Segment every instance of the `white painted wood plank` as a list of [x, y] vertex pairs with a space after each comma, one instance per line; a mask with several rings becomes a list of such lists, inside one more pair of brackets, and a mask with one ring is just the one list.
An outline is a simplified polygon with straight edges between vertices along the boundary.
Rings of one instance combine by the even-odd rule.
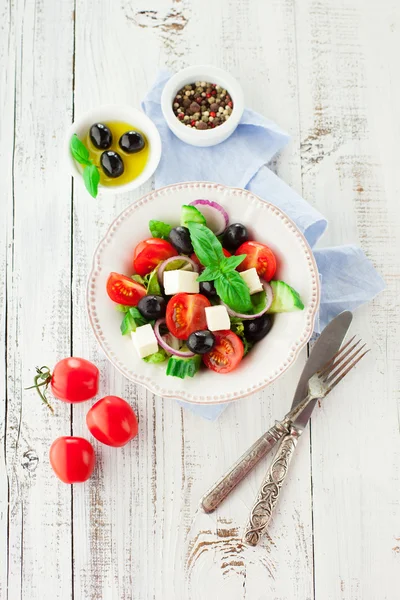
[[311, 0], [296, 3], [296, 23], [298, 44], [299, 88], [301, 113], [303, 191], [331, 221], [327, 241], [333, 244], [359, 242], [386, 279], [388, 289], [370, 306], [357, 313], [354, 328], [372, 348], [372, 353], [342, 387], [337, 389], [313, 419], [312, 436], [316, 598], [356, 600], [394, 599], [397, 593], [399, 565], [399, 480], [400, 438], [398, 424], [399, 391], [398, 345], [399, 313], [398, 309], [400, 221], [398, 207], [399, 185], [395, 165], [399, 133], [398, 107], [400, 88], [396, 73], [400, 42], [398, 34], [400, 13], [398, 2], [322, 2]]
[[8, 246], [12, 232], [12, 153], [14, 133], [15, 61], [14, 23], [9, 8], [4, 5], [0, 12], [0, 109], [2, 117], [0, 121], [0, 163], [3, 167], [2, 184], [0, 188], [0, 344], [2, 355], [0, 363], [0, 383], [1, 387], [0, 404], [0, 598], [6, 598], [7, 592], [8, 566], [8, 504], [9, 486], [7, 469], [6, 446], [7, 411], [6, 347], [7, 327], [7, 309], [6, 305], [7, 293], [7, 262]]
[[[74, 353], [91, 357], [101, 366], [103, 375], [102, 391], [122, 394], [139, 407], [140, 437], [122, 452], [97, 446], [100, 464], [94, 479], [74, 491], [75, 595], [87, 598], [207, 598], [212, 590], [222, 598], [264, 598], [274, 594], [280, 598], [312, 597], [312, 544], [308, 438], [304, 436], [295, 471], [276, 517], [271, 541], [266, 543], [266, 551], [253, 552], [241, 550], [238, 539], [267, 462], [241, 488], [213, 517], [198, 512], [198, 501], [206, 488], [263, 430], [277, 416], [281, 416], [290, 404], [295, 382], [302, 365], [301, 360], [287, 377], [268, 392], [230, 407], [217, 423], [210, 423], [181, 410], [174, 402], [153, 397], [122, 380], [99, 354], [88, 327], [83, 300], [85, 281], [94, 247], [114, 215], [141, 193], [94, 201], [76, 188], [74, 230]], [[139, 2], [133, 6], [115, 2], [111, 5], [77, 2], [76, 84], [76, 115], [95, 104], [113, 101], [138, 104], [156, 72], [157, 64], [178, 68], [192, 63], [211, 62], [225, 66], [240, 78], [246, 89], [249, 105], [268, 114], [290, 130], [298, 141], [298, 114], [294, 44], [294, 14], [290, 5], [269, 7], [258, 2], [254, 13], [248, 4], [225, 1], [211, 6], [214, 17], [210, 22], [208, 3]], [[301, 186], [298, 142], [287, 153], [288, 161], [282, 171], [293, 184]], [[74, 433], [87, 435], [83, 419], [88, 406], [74, 407]], [[259, 71], [271, 91], [261, 93]], [[93, 58], [93, 69], [87, 69], [87, 56]], [[207, 572], [207, 585], [199, 585]]]
[[[8, 562], [8, 591], [5, 586], [2, 569], [2, 598], [10, 599], [71, 599], [71, 556], [70, 489], [55, 478], [48, 464], [48, 450], [53, 439], [70, 431], [69, 406], [58, 402], [55, 417], [51, 418], [33, 390], [25, 393], [24, 388], [33, 377], [35, 364], [54, 365], [57, 359], [69, 354], [70, 298], [70, 182], [60, 186], [60, 170], [62, 163], [63, 132], [71, 119], [72, 59], [72, 2], [55, 3], [46, 0], [41, 2], [10, 2], [8, 8], [14, 34], [5, 39], [8, 54], [3, 56], [2, 67], [8, 65], [6, 88], [2, 90], [5, 111], [2, 115], [2, 135], [3, 151], [12, 169], [3, 175], [7, 184], [2, 204], [7, 226], [7, 372], [8, 398], [5, 441], [6, 465], [9, 482], [9, 503], [7, 510], [9, 547]], [[27, 451], [38, 457], [38, 464], [28, 461]], [[11, 135], [15, 118], [14, 146]], [[14, 52], [16, 56], [14, 80]], [[59, 35], [60, 22], [63, 34]]]

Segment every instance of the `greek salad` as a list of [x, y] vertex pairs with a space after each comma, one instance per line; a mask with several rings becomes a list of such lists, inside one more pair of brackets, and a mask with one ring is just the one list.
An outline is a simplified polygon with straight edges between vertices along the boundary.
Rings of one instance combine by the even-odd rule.
[[269, 333], [273, 324], [273, 313], [303, 310], [304, 306], [299, 294], [285, 282], [274, 279], [276, 271], [276, 259], [272, 250], [265, 244], [252, 239], [247, 227], [240, 223], [229, 224], [229, 217], [225, 209], [214, 201], [200, 199], [182, 207], [179, 226], [152, 219], [149, 223], [150, 237], [137, 245], [133, 253], [133, 276], [112, 272], [107, 280], [107, 293], [122, 314], [121, 334], [131, 336], [135, 350], [141, 359], [149, 363], [166, 363], [166, 375], [182, 378], [194, 376], [203, 366], [223, 375], [234, 370], [253, 346]]

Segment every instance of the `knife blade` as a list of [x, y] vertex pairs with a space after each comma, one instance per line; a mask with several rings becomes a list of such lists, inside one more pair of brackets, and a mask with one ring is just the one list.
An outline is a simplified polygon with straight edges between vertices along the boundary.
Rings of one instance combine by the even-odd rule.
[[[299, 380], [294, 396], [292, 404], [292, 409], [307, 396], [309, 379], [321, 368], [326, 364], [339, 349], [343, 341], [352, 322], [353, 316], [350, 311], [344, 311], [334, 318], [323, 331], [313, 347]], [[304, 429], [311, 415], [317, 400], [312, 400], [295, 420], [294, 425], [299, 428]]]

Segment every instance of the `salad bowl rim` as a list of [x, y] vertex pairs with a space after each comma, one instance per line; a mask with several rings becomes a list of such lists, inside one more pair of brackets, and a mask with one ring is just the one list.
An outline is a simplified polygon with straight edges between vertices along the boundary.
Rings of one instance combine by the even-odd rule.
[[[90, 324], [97, 341], [106, 356], [116, 369], [129, 380], [142, 386], [155, 395], [167, 398], [173, 398], [191, 403], [206, 405], [227, 403], [249, 396], [260, 391], [275, 381], [294, 364], [301, 351], [305, 347], [312, 335], [320, 301], [320, 283], [317, 265], [312, 250], [305, 237], [291, 219], [280, 209], [268, 201], [262, 199], [254, 193], [244, 189], [206, 181], [192, 181], [167, 185], [147, 193], [124, 209], [112, 222], [97, 246], [94, 252], [86, 289], [86, 307]], [[101, 270], [101, 256], [104, 249], [110, 242], [122, 221], [141, 206], [156, 199], [161, 194], [177, 190], [199, 188], [205, 188], [215, 190], [228, 191], [242, 196], [257, 202], [264, 209], [270, 210], [283, 221], [285, 226], [291, 230], [301, 242], [306, 256], [312, 280], [312, 297], [305, 309], [307, 313], [306, 326], [300, 337], [292, 342], [289, 354], [272, 375], [254, 384], [230, 394], [200, 395], [186, 394], [184, 390], [170, 390], [159, 384], [156, 377], [152, 377], [137, 373], [126, 367], [115, 355], [108, 345], [96, 312], [96, 306], [94, 300], [96, 292], [96, 280]]]

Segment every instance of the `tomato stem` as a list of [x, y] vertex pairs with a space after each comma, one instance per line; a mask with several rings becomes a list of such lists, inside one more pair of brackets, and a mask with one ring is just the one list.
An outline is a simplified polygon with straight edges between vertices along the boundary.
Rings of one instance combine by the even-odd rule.
[[[46, 392], [50, 383], [51, 383], [52, 375], [50, 370], [48, 366], [44, 366], [40, 368], [36, 366], [36, 372], [37, 374], [34, 378], [34, 385], [24, 389], [28, 390], [31, 389], [36, 389], [43, 403], [48, 407], [52, 414], [54, 414], [54, 410], [48, 400], [46, 396]], [[39, 388], [44, 385], [44, 389], [43, 391]]]

